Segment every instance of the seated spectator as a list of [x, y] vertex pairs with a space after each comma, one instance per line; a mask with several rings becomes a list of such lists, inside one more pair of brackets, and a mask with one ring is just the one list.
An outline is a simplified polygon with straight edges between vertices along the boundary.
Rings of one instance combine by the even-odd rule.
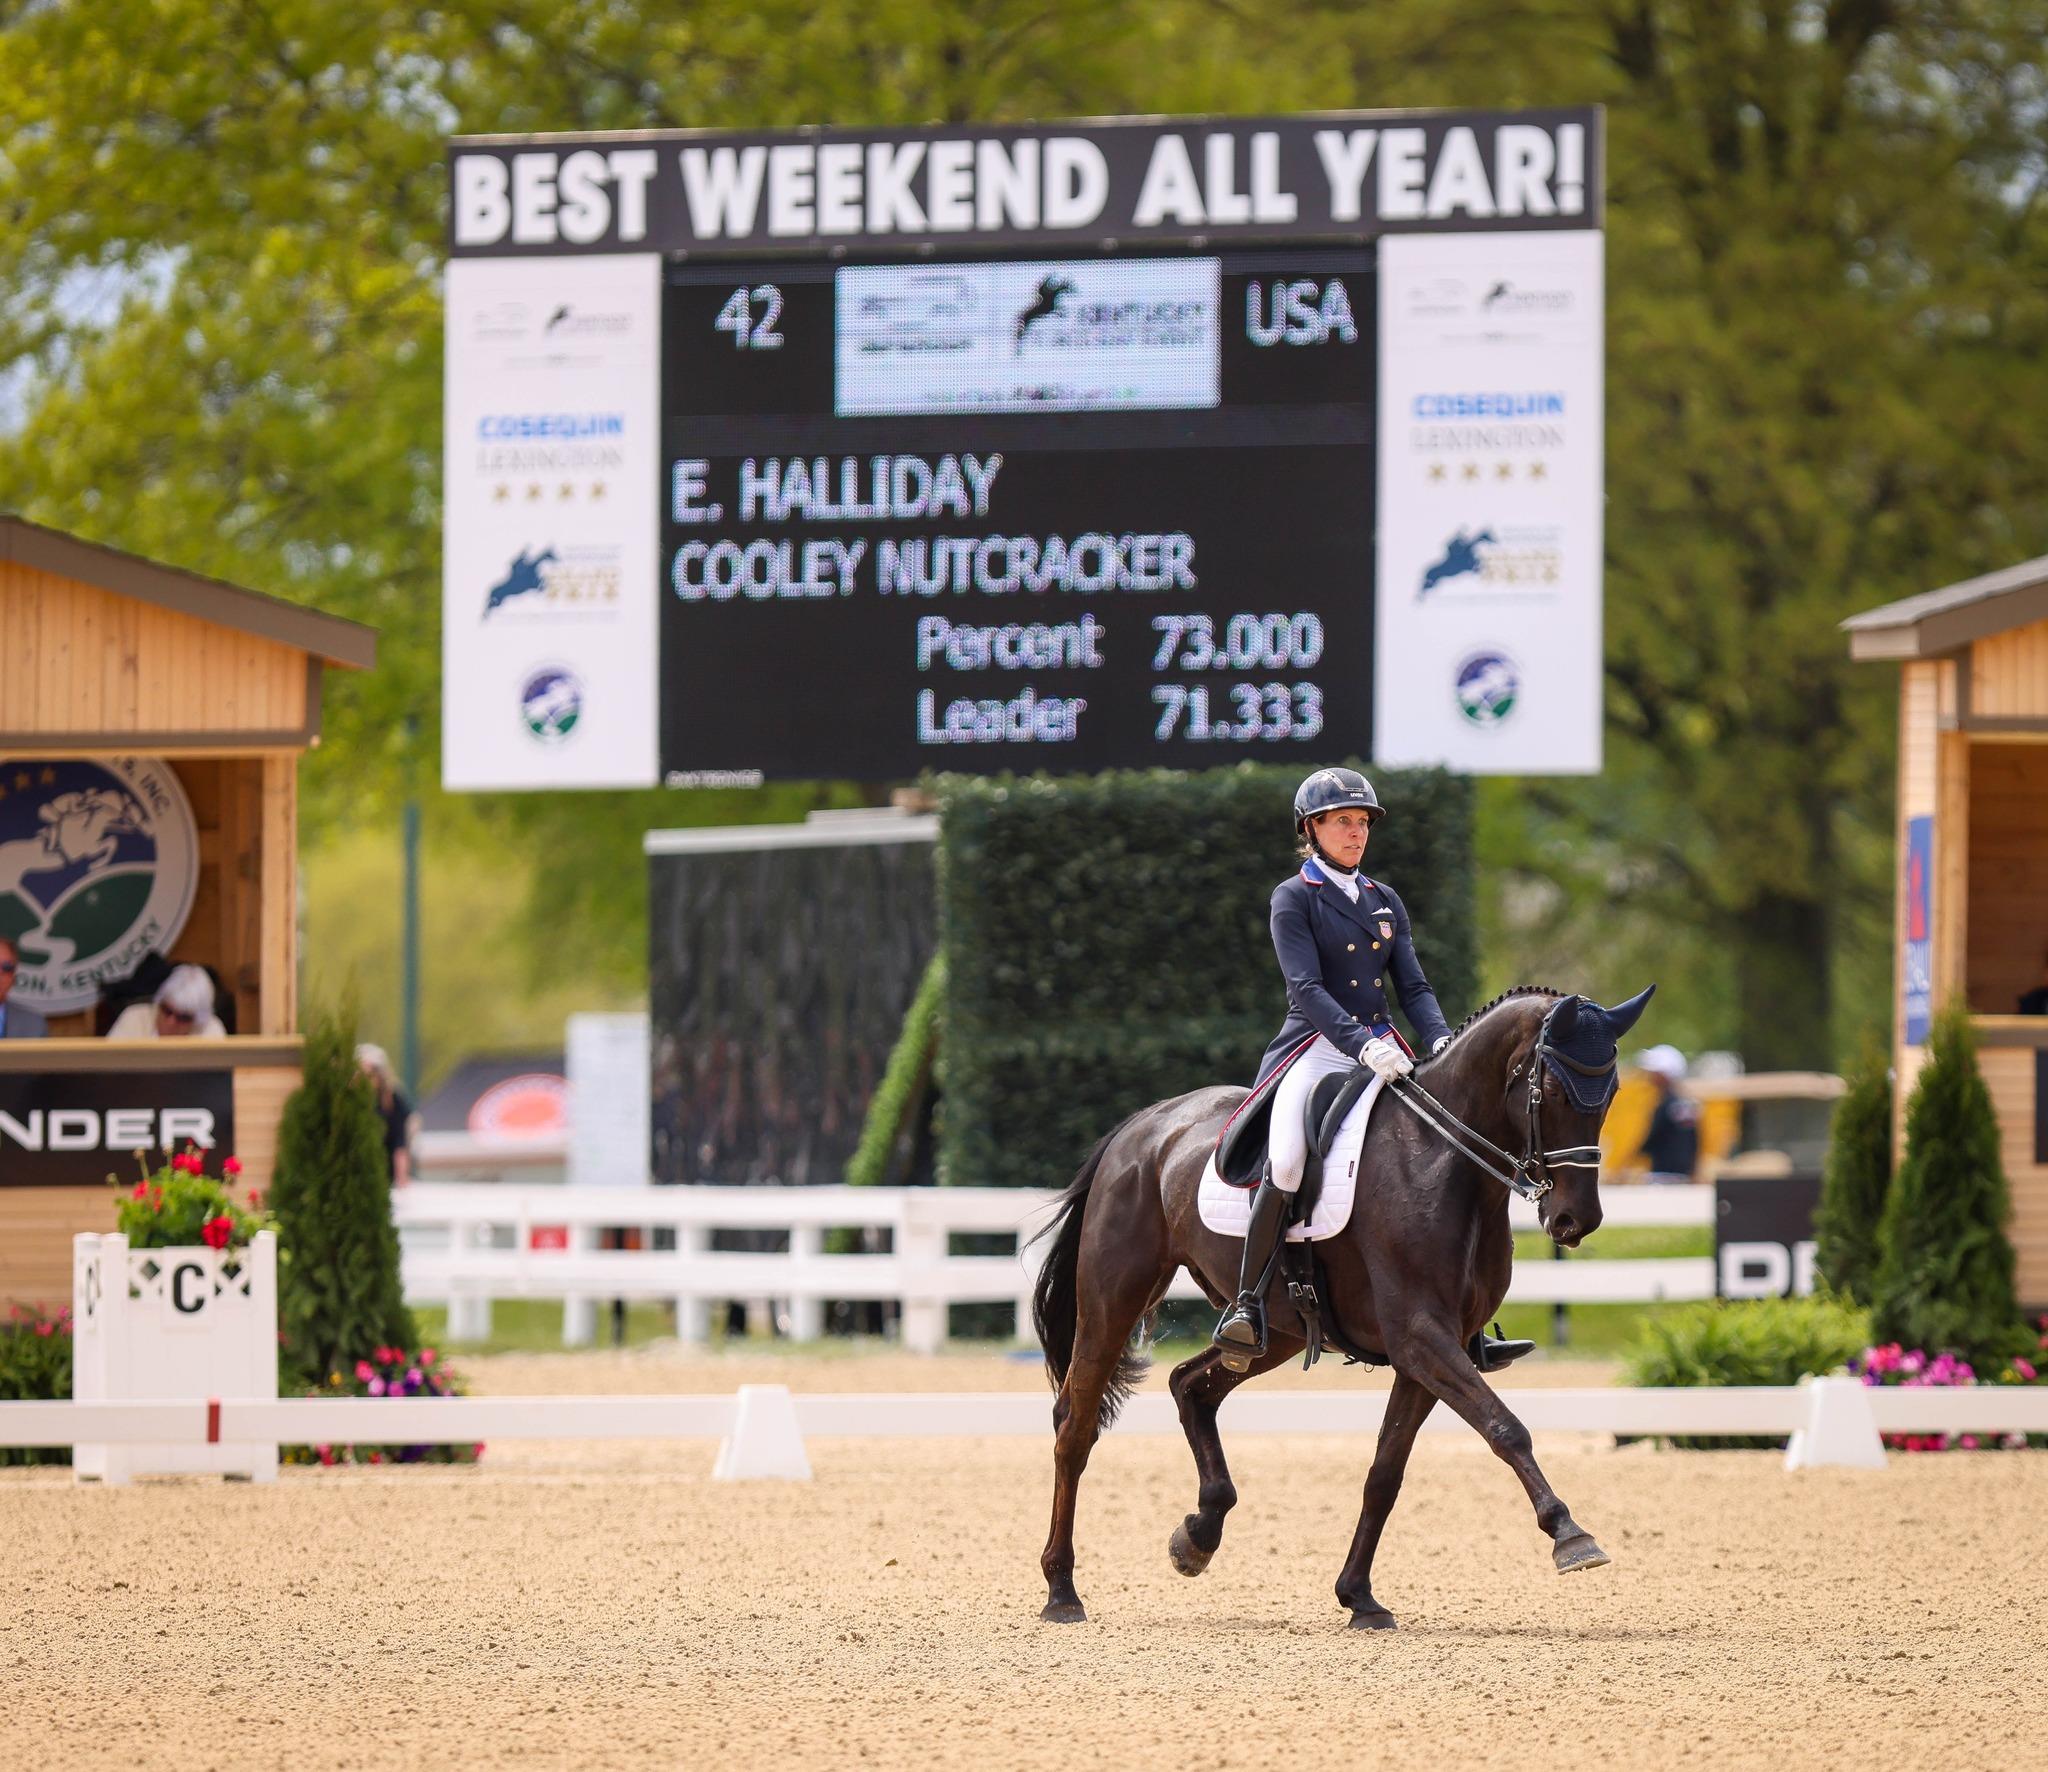
[[0, 1039], [26, 1039], [44, 1037], [48, 1031], [42, 1014], [26, 1004], [9, 1000], [20, 971], [20, 949], [12, 937], [0, 933]]
[[2044, 955], [2042, 981], [2032, 989], [2022, 994], [2018, 1000], [2018, 1014], [2040, 1016], [2048, 1015], [2048, 955]]
[[184, 963], [173, 968], [157, 989], [152, 1003], [129, 1005], [116, 1019], [105, 1037], [112, 1040], [183, 1037], [226, 1038], [225, 1026], [214, 1012], [214, 987], [203, 967]]
[[1699, 1105], [1676, 1090], [1687, 1069], [1683, 1054], [1670, 1045], [1657, 1045], [1643, 1052], [1635, 1062], [1650, 1077], [1658, 1092], [1658, 1101], [1641, 1148], [1649, 1166], [1648, 1181], [1655, 1184], [1688, 1183], [1693, 1180], [1698, 1154]]

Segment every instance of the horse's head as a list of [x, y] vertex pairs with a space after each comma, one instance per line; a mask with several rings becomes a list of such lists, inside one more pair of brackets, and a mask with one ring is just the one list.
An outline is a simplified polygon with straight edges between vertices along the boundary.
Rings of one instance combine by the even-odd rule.
[[1608, 1009], [1580, 996], [1559, 997], [1526, 1039], [1517, 1044], [1507, 1078], [1507, 1103], [1512, 1120], [1522, 1128], [1530, 1153], [1556, 1153], [1559, 1159], [1545, 1164], [1552, 1186], [1537, 1203], [1540, 1224], [1561, 1246], [1575, 1247], [1599, 1226], [1603, 1216], [1598, 1190], [1598, 1138], [1618, 1083], [1618, 1044], [1638, 1020], [1656, 988], [1654, 984], [1623, 1003]]

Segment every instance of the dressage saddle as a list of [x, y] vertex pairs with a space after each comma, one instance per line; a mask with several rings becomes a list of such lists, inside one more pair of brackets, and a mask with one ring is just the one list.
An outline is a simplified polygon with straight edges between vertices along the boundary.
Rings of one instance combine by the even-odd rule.
[[[1332, 1309], [1326, 1322], [1324, 1301], [1332, 1292], [1314, 1243], [1288, 1241], [1283, 1235], [1273, 1259], [1286, 1280], [1287, 1295], [1302, 1319], [1306, 1343], [1304, 1369], [1314, 1364], [1327, 1344], [1338, 1349], [1349, 1362], [1381, 1367], [1391, 1363], [1384, 1353], [1355, 1342], [1342, 1329]], [[1290, 1226], [1310, 1221], [1323, 1189], [1326, 1160], [1347, 1117], [1374, 1078], [1371, 1071], [1362, 1067], [1352, 1072], [1331, 1072], [1313, 1085], [1304, 1107], [1307, 1152], [1302, 1183], [1292, 1199], [1287, 1221]], [[1255, 1188], [1265, 1170], [1278, 1072], [1239, 1107], [1219, 1136], [1216, 1160], [1217, 1173], [1228, 1185]], [[1501, 1339], [1498, 1323], [1491, 1338], [1483, 1333], [1473, 1335], [1466, 1352], [1481, 1372], [1497, 1371], [1534, 1349], [1534, 1342]]]

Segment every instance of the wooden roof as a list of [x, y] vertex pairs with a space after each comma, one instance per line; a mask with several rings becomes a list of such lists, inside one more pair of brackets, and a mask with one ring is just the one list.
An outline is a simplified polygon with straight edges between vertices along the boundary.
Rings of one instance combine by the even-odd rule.
[[0, 515], [0, 562], [13, 562], [300, 651], [330, 664], [355, 669], [370, 669], [375, 663], [376, 631], [367, 626], [91, 542], [9, 515]]
[[1983, 638], [2048, 619], [2048, 555], [1936, 590], [1926, 592], [1850, 617], [1839, 625], [1849, 634], [1851, 659], [1870, 660], [1928, 658], [1948, 654]]

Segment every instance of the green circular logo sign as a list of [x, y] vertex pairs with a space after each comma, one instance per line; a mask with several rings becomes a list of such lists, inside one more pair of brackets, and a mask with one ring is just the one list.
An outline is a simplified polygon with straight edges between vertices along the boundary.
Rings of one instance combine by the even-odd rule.
[[17, 942], [21, 963], [13, 998], [51, 1015], [93, 1007], [106, 981], [127, 977], [149, 952], [166, 952], [181, 933], [194, 901], [198, 876], [198, 830], [188, 798], [168, 764], [153, 758], [0, 761], [0, 931]]

